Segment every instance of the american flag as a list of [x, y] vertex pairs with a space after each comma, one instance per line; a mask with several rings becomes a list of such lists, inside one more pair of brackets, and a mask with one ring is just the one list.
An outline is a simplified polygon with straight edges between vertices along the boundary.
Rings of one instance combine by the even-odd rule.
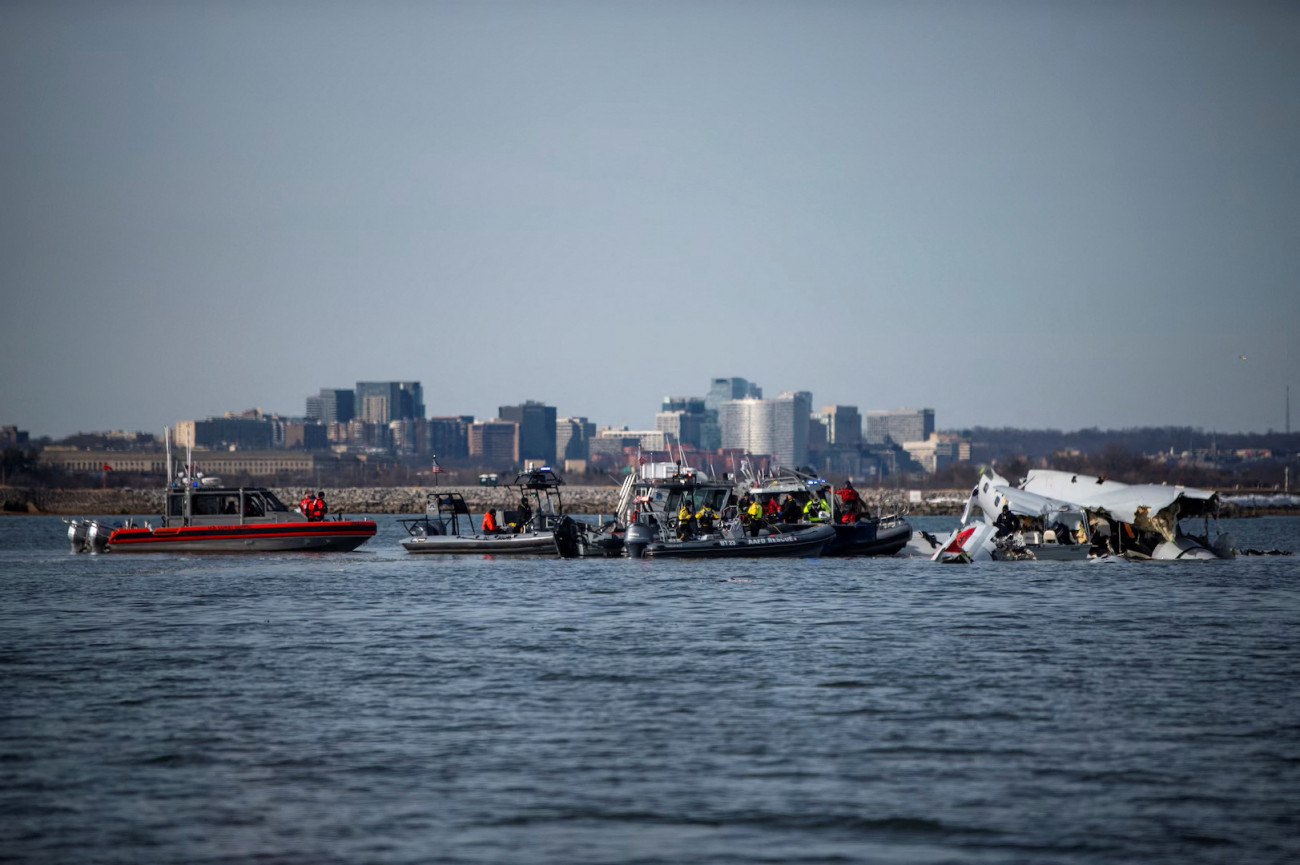
[[441, 466], [436, 463], [434, 463], [431, 468], [431, 472], [436, 474], [445, 472]]

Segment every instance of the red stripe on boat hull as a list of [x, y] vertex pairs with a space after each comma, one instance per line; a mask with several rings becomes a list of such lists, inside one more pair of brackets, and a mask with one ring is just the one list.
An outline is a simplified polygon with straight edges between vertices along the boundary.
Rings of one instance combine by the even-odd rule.
[[300, 522], [238, 525], [170, 527], [154, 529], [142, 528], [116, 529], [109, 538], [108, 549], [119, 552], [201, 552], [350, 551], [360, 546], [376, 533], [376, 524], [372, 521], [335, 521], [315, 523]]

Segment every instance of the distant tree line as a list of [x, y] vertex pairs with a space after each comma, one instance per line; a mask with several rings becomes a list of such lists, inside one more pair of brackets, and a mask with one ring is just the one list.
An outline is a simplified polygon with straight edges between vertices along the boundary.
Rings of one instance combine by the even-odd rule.
[[[1270, 431], [1266, 433], [1222, 433], [1187, 427], [1147, 427], [1116, 430], [1087, 429], [1071, 431], [976, 427], [963, 432], [972, 442], [972, 463], [951, 467], [932, 478], [936, 484], [950, 479], [956, 487], [962, 479], [973, 484], [981, 466], [991, 465], [1014, 484], [1032, 468], [1049, 468], [1098, 476], [1128, 483], [1163, 483], [1226, 489], [1241, 488], [1268, 489], [1286, 484], [1288, 466], [1293, 487], [1300, 479], [1300, 434]], [[1271, 451], [1271, 459], [1237, 460], [1235, 451]]]
[[1030, 459], [1048, 457], [1059, 452], [1076, 450], [1081, 453], [1098, 455], [1119, 450], [1136, 454], [1147, 454], [1206, 450], [1233, 451], [1243, 449], [1267, 449], [1282, 457], [1300, 453], [1300, 433], [1269, 432], [1265, 433], [1222, 433], [1195, 428], [1170, 426], [1103, 430], [1095, 427], [1066, 432], [1053, 429], [1029, 429], [974, 427], [960, 432], [971, 441], [973, 462], [985, 462], [1006, 454], [1022, 455]]

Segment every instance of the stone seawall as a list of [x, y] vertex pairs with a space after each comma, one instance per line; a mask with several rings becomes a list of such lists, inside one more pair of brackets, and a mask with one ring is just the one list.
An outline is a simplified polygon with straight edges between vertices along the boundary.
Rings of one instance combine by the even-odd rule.
[[[38, 489], [9, 487], [0, 489], [0, 512], [69, 515], [145, 515], [162, 513], [164, 494], [163, 490], [95, 490]], [[356, 514], [393, 514], [424, 513], [428, 494], [434, 488], [418, 487], [322, 489], [331, 513]], [[613, 512], [617, 497], [617, 487], [566, 486], [563, 491], [564, 507], [572, 513], [596, 514]], [[477, 513], [489, 506], [499, 509], [513, 506], [519, 500], [507, 487], [439, 487], [439, 491], [460, 492], [471, 510]], [[295, 507], [305, 490], [298, 488], [273, 490], [274, 494], [291, 508]]]
[[[66, 515], [149, 515], [162, 513], [163, 490], [76, 490], [0, 487], [0, 512]], [[408, 514], [424, 512], [430, 487], [397, 487], [393, 488], [324, 488], [325, 498], [331, 513], [356, 514]], [[612, 514], [616, 505], [618, 489], [612, 486], [567, 486], [563, 488], [564, 507], [568, 512], [578, 514]], [[511, 490], [503, 487], [466, 486], [462, 487], [439, 487], [439, 491], [460, 492], [473, 513], [480, 513], [488, 506], [498, 509], [513, 507], [517, 499]], [[909, 504], [908, 512], [919, 515], [944, 515], [960, 513], [961, 505], [956, 491], [926, 492], [924, 502]], [[304, 491], [300, 488], [272, 490], [287, 506], [294, 507]], [[862, 495], [875, 507], [876, 491], [862, 490]], [[880, 495], [898, 501], [898, 491], [882, 491]]]
[[[149, 515], [162, 513], [163, 490], [115, 490], [83, 489], [77, 490], [0, 487], [0, 514], [105, 515]], [[398, 487], [394, 488], [353, 488], [323, 489], [331, 513], [349, 514], [408, 514], [424, 512], [429, 487]], [[613, 514], [619, 490], [612, 486], [566, 486], [562, 489], [565, 509], [574, 514]], [[921, 502], [909, 502], [905, 512], [919, 516], [949, 516], [960, 515], [968, 490], [937, 490], [923, 492]], [[473, 513], [480, 513], [489, 505], [497, 509], [512, 507], [518, 501], [507, 487], [466, 486], [437, 488], [442, 491], [460, 492]], [[1300, 515], [1295, 506], [1243, 505], [1224, 504], [1224, 517], [1249, 517], [1265, 515]], [[896, 512], [905, 495], [895, 490], [859, 490], [874, 513], [881, 499], [887, 501], [881, 511]], [[294, 488], [272, 490], [287, 506], [294, 507], [305, 490]]]

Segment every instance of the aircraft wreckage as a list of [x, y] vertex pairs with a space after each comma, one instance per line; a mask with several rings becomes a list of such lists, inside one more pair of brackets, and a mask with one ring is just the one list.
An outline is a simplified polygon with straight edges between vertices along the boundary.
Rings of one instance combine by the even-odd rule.
[[[1187, 487], [1145, 484], [1131, 485], [1077, 473], [1032, 469], [1017, 487], [996, 473], [985, 468], [967, 503], [959, 528], [934, 552], [933, 560], [947, 562], [1038, 559], [1067, 560], [1114, 555], [1136, 560], [1229, 559], [1235, 555], [1231, 537], [1225, 532], [1210, 538], [1210, 519], [1217, 521], [1220, 501], [1216, 492]], [[1180, 520], [1204, 518], [1204, 535], [1183, 533]]]

